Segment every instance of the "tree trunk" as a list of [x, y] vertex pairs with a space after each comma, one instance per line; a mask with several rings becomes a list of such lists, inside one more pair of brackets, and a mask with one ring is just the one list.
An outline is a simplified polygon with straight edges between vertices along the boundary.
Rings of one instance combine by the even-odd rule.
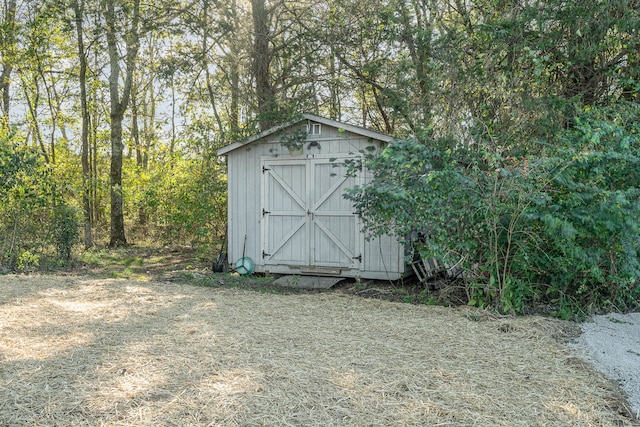
[[330, 81], [329, 79], [330, 88], [329, 86], [330, 93], [329, 118], [340, 121], [341, 119], [340, 82], [340, 75], [336, 65], [336, 59], [333, 46], [330, 47], [329, 67]]
[[[99, 102], [96, 88], [89, 87], [91, 90], [88, 101], [90, 102], [89, 111], [94, 112], [94, 119], [89, 123], [90, 129], [89, 141], [90, 145], [89, 155], [90, 157], [89, 161], [91, 168], [91, 182], [90, 180], [91, 201], [92, 223], [97, 224], [101, 222], [103, 218], [103, 213], [101, 209], [100, 196], [98, 189], [98, 178], [99, 172], [98, 161], [99, 155], [98, 146], [99, 122], [97, 115], [100, 111], [98, 107]], [[93, 53], [93, 63], [94, 69], [99, 69], [98, 52], [98, 47], [94, 44]]]
[[271, 60], [269, 22], [269, 17], [265, 0], [251, 0], [254, 36], [253, 57], [253, 64], [252, 69], [256, 87], [256, 95], [258, 120], [262, 131], [274, 125], [277, 115], [277, 106], [274, 91], [270, 79], [270, 66]]
[[110, 184], [110, 206], [111, 210], [110, 217], [110, 246], [121, 246], [126, 245], [126, 241], [124, 225], [123, 197], [122, 178], [123, 153], [122, 132], [122, 128], [123, 114], [116, 113], [111, 115], [110, 135], [111, 145]]
[[169, 153], [171, 161], [171, 165], [173, 165], [173, 157], [176, 141], [176, 100], [175, 77], [175, 72], [172, 72], [170, 80], [171, 90], [171, 133], [170, 146]]
[[50, 144], [49, 142], [50, 150], [50, 155], [51, 161], [54, 165], [56, 162], [56, 132], [59, 121], [60, 105], [54, 105], [53, 87], [55, 89], [55, 82], [50, 87], [47, 83], [46, 74], [42, 66], [42, 61], [37, 52], [34, 58], [37, 63], [37, 70], [43, 85], [47, 99], [47, 104], [51, 119]]
[[224, 135], [224, 127], [217, 109], [215, 93], [211, 81], [211, 77], [207, 61], [208, 43], [208, 35], [206, 29], [209, 28], [208, 20], [209, 10], [209, 2], [206, 0], [203, 3], [203, 18], [202, 22], [203, 26], [203, 35], [201, 43], [202, 49], [201, 53], [202, 65], [205, 75], [206, 84], [207, 90], [214, 115], [215, 118], [218, 125], [218, 132]]
[[84, 1], [76, 0], [73, 5], [76, 23], [78, 54], [80, 68], [79, 71], [79, 82], [82, 124], [81, 133], [81, 150], [83, 201], [84, 233], [84, 243], [85, 249], [93, 248], [92, 225], [92, 216], [90, 200], [90, 181], [89, 146], [89, 131], [90, 119], [87, 101], [86, 81], [87, 61], [84, 44], [83, 35], [83, 21]]
[[[132, 126], [131, 130], [135, 148], [137, 172], [139, 175], [144, 168], [142, 143], [140, 135], [139, 122], [138, 97], [139, 94], [137, 85], [136, 84], [131, 95]], [[145, 227], [147, 223], [147, 216], [145, 208], [142, 203], [138, 208], [138, 222], [140, 227]]]
[[145, 101], [143, 104], [143, 130], [144, 150], [142, 154], [142, 161], [141, 165], [143, 169], [148, 169], [149, 153], [156, 138], [155, 121], [155, 104], [156, 102], [153, 83], [147, 86], [146, 90], [148, 90], [148, 100], [145, 92]]
[[432, 18], [426, 18], [433, 15], [432, 11], [429, 12], [425, 11], [420, 12], [421, 7], [426, 7], [426, 2], [421, 2], [417, 3], [414, 1], [414, 10], [416, 22], [415, 28], [412, 24], [412, 19], [405, 3], [401, 2], [400, 13], [403, 27], [400, 36], [408, 49], [415, 72], [415, 77], [417, 82], [419, 99], [419, 104], [422, 110], [418, 121], [425, 128], [429, 128], [432, 121], [431, 112], [432, 107], [431, 102], [432, 96], [430, 92], [432, 87], [431, 76], [432, 74], [429, 68], [429, 64], [432, 59], [432, 51], [431, 40], [433, 28]]
[[21, 77], [23, 91], [31, 120], [31, 126], [33, 133], [33, 138], [34, 146], [39, 147], [46, 163], [51, 164], [51, 159], [45, 146], [40, 128], [40, 119], [38, 115], [38, 108], [40, 96], [38, 82], [35, 78], [33, 100], [28, 91], [29, 86], [24, 76], [20, 74], [20, 79]]
[[[149, 154], [153, 145], [157, 139], [155, 115], [156, 113], [156, 97], [154, 89], [154, 84], [150, 83], [144, 85], [142, 100], [142, 140], [144, 144], [144, 149], [141, 158], [141, 167], [148, 170], [149, 160]], [[157, 65], [155, 58], [155, 50], [150, 48], [148, 62], [150, 66], [148, 78], [151, 83], [155, 78], [155, 74], [154, 70]]]
[[10, 96], [10, 79], [13, 68], [13, 63], [15, 54], [16, 36], [15, 32], [16, 16], [16, 0], [9, 0], [5, 5], [3, 25], [3, 36], [4, 42], [0, 47], [0, 54], [2, 58], [2, 70], [0, 74], [0, 89], [2, 93], [2, 110], [6, 126], [9, 122]]
[[142, 145], [140, 136], [139, 123], [138, 96], [138, 85], [136, 84], [132, 90], [131, 99], [131, 136], [133, 140], [134, 147], [136, 159], [136, 166], [141, 169], [142, 165]]
[[115, 0], [107, 0], [103, 6], [103, 13], [106, 24], [106, 34], [110, 64], [109, 88], [110, 96], [110, 131], [111, 149], [110, 182], [111, 211], [110, 216], [110, 246], [122, 246], [127, 244], [124, 225], [124, 219], [122, 175], [123, 157], [122, 126], [123, 118], [129, 102], [132, 86], [134, 69], [139, 47], [139, 39], [138, 28], [140, 9], [140, 0], [134, 0], [131, 12], [131, 25], [123, 39], [126, 50], [125, 59], [126, 72], [121, 96], [119, 82], [121, 69], [120, 68], [119, 42], [117, 38], [115, 4]]
[[240, 68], [239, 64], [240, 58], [240, 43], [237, 35], [240, 28], [240, 24], [238, 18], [237, 2], [232, 0], [231, 5], [232, 22], [234, 30], [232, 34], [229, 65], [230, 71], [230, 90], [231, 94], [229, 120], [232, 138], [237, 138], [240, 132], [239, 115], [239, 107], [240, 89], [239, 85], [240, 79]]

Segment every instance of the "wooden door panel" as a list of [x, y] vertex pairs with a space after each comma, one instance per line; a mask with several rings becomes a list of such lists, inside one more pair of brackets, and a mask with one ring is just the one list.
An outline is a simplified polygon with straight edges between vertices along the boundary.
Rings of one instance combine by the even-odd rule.
[[267, 264], [308, 265], [308, 217], [306, 205], [307, 193], [307, 173], [305, 163], [277, 162], [265, 162], [263, 166], [263, 218], [262, 223], [263, 261]]
[[346, 177], [346, 168], [338, 163], [325, 159], [306, 159], [302, 160], [264, 160], [263, 165], [263, 210], [262, 231], [264, 264], [273, 264], [326, 267], [360, 268], [362, 245], [357, 218], [353, 211], [352, 204], [342, 196], [345, 188], [355, 186], [358, 180], [353, 177]]
[[347, 222], [344, 218], [318, 217], [314, 222], [314, 244], [311, 250], [313, 255], [313, 261], [315, 265], [328, 266], [338, 266], [351, 267], [355, 265], [355, 260], [358, 256], [355, 235], [355, 219]]
[[294, 218], [286, 216], [272, 216], [269, 221], [268, 236], [268, 241], [272, 242], [266, 250], [270, 263], [285, 263], [295, 265], [306, 265], [308, 256], [305, 250], [299, 249], [307, 246], [306, 231], [306, 218]]
[[356, 268], [359, 263], [358, 258], [360, 253], [359, 236], [356, 217], [351, 202], [343, 197], [345, 187], [353, 187], [356, 183], [355, 177], [346, 177], [346, 168], [337, 161], [321, 160], [315, 160], [313, 171], [313, 191], [311, 204], [313, 246], [311, 250], [313, 261], [316, 265]]

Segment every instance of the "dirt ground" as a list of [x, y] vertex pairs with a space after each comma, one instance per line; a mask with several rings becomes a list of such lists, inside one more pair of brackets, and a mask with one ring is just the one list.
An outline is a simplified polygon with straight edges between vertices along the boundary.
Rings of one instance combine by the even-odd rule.
[[[639, 426], [630, 417], [628, 404], [610, 381], [576, 357], [564, 342], [573, 327], [565, 322], [537, 317], [505, 318], [471, 308], [449, 308], [398, 303], [335, 292], [278, 294], [244, 289], [220, 280], [217, 287], [198, 286], [163, 273], [136, 276], [132, 272], [128, 278], [108, 278], [106, 274], [38, 276], [0, 275], [0, 426], [446, 426]], [[207, 273], [192, 273], [195, 279]]]

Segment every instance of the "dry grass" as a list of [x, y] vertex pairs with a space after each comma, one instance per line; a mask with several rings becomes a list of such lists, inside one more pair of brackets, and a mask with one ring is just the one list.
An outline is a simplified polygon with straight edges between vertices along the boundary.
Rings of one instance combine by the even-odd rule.
[[452, 309], [401, 304], [330, 293], [302, 295], [267, 295], [239, 290], [205, 288], [156, 282], [58, 277], [0, 276], [0, 426], [453, 426], [605, 426], [636, 425], [620, 414], [613, 386], [577, 359], [553, 337], [562, 323], [538, 318], [498, 318], [470, 308]]

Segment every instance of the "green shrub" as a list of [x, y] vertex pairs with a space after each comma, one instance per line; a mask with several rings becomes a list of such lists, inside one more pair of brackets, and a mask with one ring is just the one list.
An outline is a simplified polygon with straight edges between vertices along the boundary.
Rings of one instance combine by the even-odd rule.
[[[640, 294], [640, 263], [638, 258], [640, 247], [640, 171], [639, 108], [630, 104], [620, 104], [611, 107], [588, 110], [575, 119], [575, 125], [538, 151], [511, 158], [506, 150], [492, 153], [481, 146], [475, 150], [441, 150], [411, 141], [396, 141], [376, 157], [368, 157], [366, 165], [373, 175], [373, 181], [348, 193], [369, 232], [373, 235], [392, 232], [411, 241], [424, 258], [434, 257], [445, 263], [459, 262], [464, 268], [470, 304], [482, 307], [492, 307], [503, 312], [525, 313], [543, 304], [561, 318], [608, 308], [630, 308], [638, 305]], [[425, 238], [415, 242], [417, 233]]]
[[540, 231], [544, 238], [544, 256], [536, 252], [540, 278], [550, 284], [546, 293], [562, 306], [571, 305], [578, 309], [593, 311], [604, 307], [626, 309], [637, 306], [640, 295], [640, 168], [640, 113], [638, 107], [631, 104], [620, 104], [615, 106], [590, 110], [576, 119], [576, 126], [559, 137], [559, 145], [544, 162], [551, 180], [545, 194], [548, 201], [529, 214], [530, 218], [540, 223]]
[[48, 204], [52, 199], [52, 181], [49, 168], [45, 165], [36, 149], [26, 145], [24, 139], [20, 134], [7, 133], [5, 128], [0, 128], [0, 265], [12, 268], [32, 267], [38, 264], [38, 257], [51, 227], [50, 221], [51, 213]]
[[16, 269], [22, 272], [33, 271], [39, 266], [40, 260], [39, 255], [27, 250], [19, 255], [17, 259], [16, 265]]
[[80, 241], [80, 237], [79, 230], [81, 225], [80, 220], [80, 213], [78, 209], [74, 207], [66, 205], [59, 205], [54, 210], [54, 218], [53, 223], [52, 236], [58, 255], [62, 260], [67, 261], [71, 260], [73, 246]]

